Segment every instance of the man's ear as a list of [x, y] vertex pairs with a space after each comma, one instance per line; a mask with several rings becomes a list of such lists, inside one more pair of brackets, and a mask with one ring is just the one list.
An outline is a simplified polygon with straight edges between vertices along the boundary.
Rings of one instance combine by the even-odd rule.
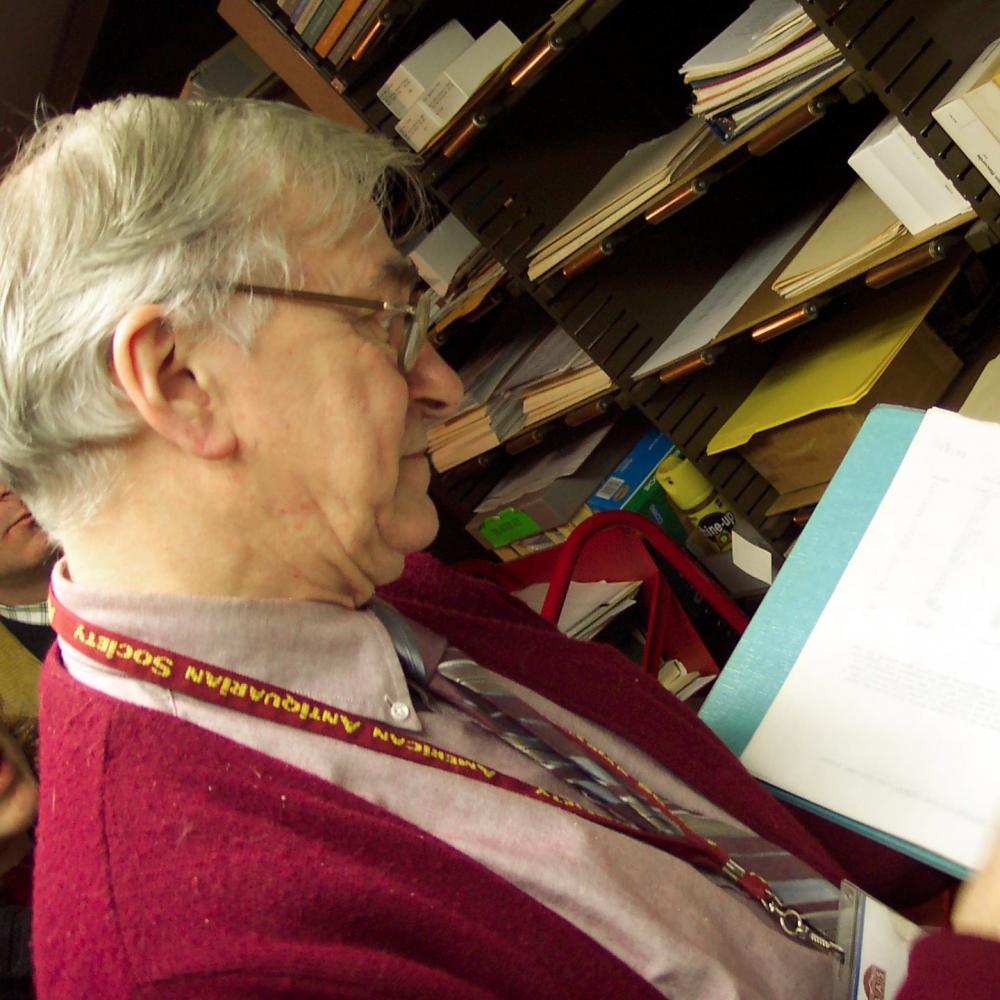
[[211, 391], [204, 385], [190, 356], [191, 344], [182, 342], [169, 322], [162, 305], [146, 304], [132, 307], [117, 325], [113, 335], [111, 363], [114, 377], [133, 405], [149, 427], [184, 451], [208, 459], [226, 458], [232, 454], [236, 446], [236, 438]]

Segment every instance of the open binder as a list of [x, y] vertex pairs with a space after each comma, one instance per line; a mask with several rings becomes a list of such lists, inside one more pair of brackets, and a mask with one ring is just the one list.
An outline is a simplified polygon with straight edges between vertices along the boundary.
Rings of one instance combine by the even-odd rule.
[[1000, 507], [1000, 426], [945, 412], [878, 406], [869, 417], [699, 714], [702, 718], [775, 794], [960, 878], [978, 865], [993, 838], [1000, 798], [995, 767], [1000, 741], [993, 710], [1000, 698], [994, 658], [1000, 622], [995, 613], [998, 533], [992, 513]]

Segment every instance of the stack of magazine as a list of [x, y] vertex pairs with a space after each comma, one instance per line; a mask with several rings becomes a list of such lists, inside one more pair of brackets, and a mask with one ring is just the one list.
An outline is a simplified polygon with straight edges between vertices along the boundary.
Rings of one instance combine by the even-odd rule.
[[692, 113], [708, 122], [723, 140], [728, 141], [776, 114], [797, 98], [845, 70], [846, 61], [830, 40], [816, 28], [795, 0], [755, 0], [745, 12], [719, 35], [691, 57], [679, 70], [692, 89]]

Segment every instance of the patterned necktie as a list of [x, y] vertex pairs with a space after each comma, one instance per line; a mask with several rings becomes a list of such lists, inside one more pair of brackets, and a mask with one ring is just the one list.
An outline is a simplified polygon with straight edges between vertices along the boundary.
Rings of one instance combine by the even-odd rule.
[[[760, 837], [724, 821], [707, 817], [661, 799], [662, 809], [634, 790], [619, 775], [624, 771], [597, 748], [578, 740], [552, 723], [506, 687], [494, 673], [450, 648], [436, 667], [425, 664], [417, 642], [404, 618], [380, 601], [370, 607], [386, 627], [410, 683], [419, 690], [428, 691], [462, 711], [487, 730], [575, 788], [612, 817], [636, 829], [678, 837], [686, 836], [675, 818], [699, 835], [720, 845], [736, 863], [764, 878], [785, 904], [794, 908], [825, 934], [834, 934], [840, 891], [794, 855]], [[734, 884], [719, 873], [709, 873], [718, 884], [731, 888]]]

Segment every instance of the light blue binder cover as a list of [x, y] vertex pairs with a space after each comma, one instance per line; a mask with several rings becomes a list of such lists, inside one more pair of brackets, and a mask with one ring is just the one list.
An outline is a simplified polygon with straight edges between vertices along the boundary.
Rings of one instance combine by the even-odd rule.
[[[881, 405], [872, 410], [800, 536], [792, 552], [754, 616], [699, 714], [737, 756], [741, 755], [792, 668], [881, 501], [924, 416], [923, 410]], [[960, 878], [968, 875], [967, 869], [928, 851], [769, 785], [776, 795]]]

